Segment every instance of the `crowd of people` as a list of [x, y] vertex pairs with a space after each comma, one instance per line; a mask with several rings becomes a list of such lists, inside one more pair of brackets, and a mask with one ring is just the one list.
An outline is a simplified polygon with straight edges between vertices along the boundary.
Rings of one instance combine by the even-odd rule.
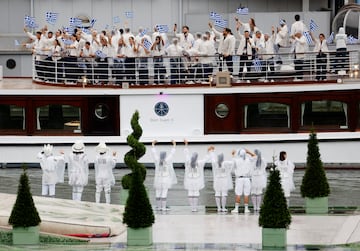
[[[278, 27], [272, 26], [271, 33], [264, 33], [256, 24], [254, 19], [250, 18], [246, 24], [235, 18], [236, 33], [229, 28], [225, 28], [221, 31], [217, 30], [210, 21], [209, 30], [202, 33], [191, 34], [188, 26], [183, 26], [180, 34], [175, 23], [170, 40], [166, 32], [160, 32], [157, 25], [150, 37], [146, 29], [140, 27], [136, 35], [131, 32], [129, 28], [99, 31], [90, 28], [87, 32], [80, 28], [75, 28], [71, 34], [61, 29], [57, 30], [54, 35], [46, 26], [39, 31], [35, 35], [24, 29], [32, 42], [27, 46], [33, 50], [35, 57], [35, 67], [38, 80], [54, 82], [78, 82], [79, 78], [85, 76], [94, 83], [107, 83], [111, 81], [115, 83], [149, 84], [150, 73], [154, 84], [163, 84], [169, 73], [169, 84], [203, 82], [208, 82], [213, 72], [227, 70], [234, 76], [234, 63], [238, 64], [237, 76], [239, 80], [246, 80], [246, 74], [252, 72], [260, 72], [271, 77], [275, 72], [275, 65], [281, 65], [283, 62], [279, 48], [289, 48], [288, 53], [292, 54], [296, 73], [296, 79], [302, 79], [304, 71], [306, 52], [310, 51], [304, 32], [309, 32], [315, 45], [313, 51], [316, 55], [316, 79], [321, 80], [326, 79], [326, 74], [329, 70], [328, 63], [329, 53], [325, 35], [321, 32], [317, 39], [301, 20], [299, 15], [295, 15], [295, 20], [289, 28], [284, 18], [280, 20]], [[346, 57], [348, 56], [346, 46], [347, 37], [342, 27], [335, 37], [337, 61], [333, 62], [331, 69], [339, 70], [347, 68]]]
[[[261, 151], [255, 148], [254, 152], [244, 148], [233, 150], [231, 160], [224, 160], [224, 153], [216, 153], [214, 145], [207, 148], [207, 154], [201, 159], [197, 151], [190, 153], [187, 140], [184, 140], [184, 163], [185, 169], [183, 185], [187, 193], [189, 205], [193, 213], [198, 211], [200, 192], [205, 186], [204, 170], [206, 163], [211, 163], [213, 178], [213, 187], [215, 194], [215, 200], [218, 212], [228, 212], [226, 207], [228, 192], [233, 189], [235, 183], [235, 199], [234, 208], [230, 213], [239, 213], [240, 202], [243, 195], [244, 213], [249, 213], [249, 195], [251, 198], [254, 212], [259, 212], [262, 202], [262, 195], [267, 183], [267, 176], [266, 171], [267, 163], [262, 156]], [[85, 144], [79, 140], [72, 145], [72, 152], [66, 156], [62, 150], [59, 156], [54, 156], [52, 145], [46, 144], [38, 155], [42, 172], [42, 196], [55, 197], [55, 185], [64, 181], [65, 162], [68, 164], [68, 183], [72, 188], [72, 200], [81, 201], [83, 190], [88, 183], [89, 169], [89, 162], [85, 150]], [[173, 157], [176, 151], [176, 142], [172, 140], [172, 147], [169, 153], [165, 151], [157, 152], [156, 145], [157, 141], [153, 140], [151, 151], [153, 157], [155, 169], [154, 179], [155, 199], [155, 208], [159, 211], [168, 211], [167, 200], [169, 189], [178, 182], [173, 164]], [[110, 204], [111, 187], [115, 184], [113, 172], [117, 161], [116, 152], [111, 152], [104, 142], [100, 142], [95, 149], [97, 154], [94, 162], [96, 187], [95, 202], [100, 203], [101, 194], [104, 190], [106, 204]], [[293, 179], [294, 165], [287, 157], [286, 152], [282, 151], [279, 155], [279, 159], [275, 162], [276, 168], [280, 171], [281, 183], [288, 205], [291, 192], [295, 189]]]

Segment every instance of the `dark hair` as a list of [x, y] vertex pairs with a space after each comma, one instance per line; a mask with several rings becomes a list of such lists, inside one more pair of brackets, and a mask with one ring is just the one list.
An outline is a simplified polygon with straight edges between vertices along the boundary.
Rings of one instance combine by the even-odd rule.
[[298, 21], [300, 20], [300, 15], [296, 14], [295, 16], [295, 20]]
[[181, 28], [187, 28], [185, 29], [189, 30], [189, 27], [185, 25]]
[[229, 28], [225, 28], [226, 32], [231, 33], [232, 33], [231, 29]]
[[124, 30], [123, 29], [119, 29], [120, 34], [123, 34], [124, 32]]
[[286, 158], [285, 159], [286, 152], [285, 151], [281, 151], [279, 155], [279, 159], [280, 161], [284, 161]]
[[90, 45], [91, 45], [89, 41], [86, 41], [85, 44]]

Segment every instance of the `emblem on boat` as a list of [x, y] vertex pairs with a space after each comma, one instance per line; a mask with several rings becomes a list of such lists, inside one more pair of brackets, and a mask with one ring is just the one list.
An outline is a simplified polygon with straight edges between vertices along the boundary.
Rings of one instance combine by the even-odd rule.
[[169, 111], [169, 107], [167, 103], [163, 102], [159, 102], [155, 104], [154, 108], [154, 112], [159, 116], [163, 116], [167, 115]]

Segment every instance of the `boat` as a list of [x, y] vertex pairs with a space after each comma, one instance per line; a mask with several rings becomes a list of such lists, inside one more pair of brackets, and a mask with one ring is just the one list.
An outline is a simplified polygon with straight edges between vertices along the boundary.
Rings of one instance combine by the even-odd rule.
[[[153, 58], [147, 58], [149, 72], [144, 83], [140, 83], [140, 74], [134, 79], [129, 80], [114, 69], [114, 64], [102, 68], [105, 72], [97, 72], [100, 62], [94, 63], [85, 70], [78, 64], [48, 64], [44, 58], [40, 60], [29, 52], [13, 50], [2, 55], [19, 55], [21, 64], [20, 72], [15, 76], [6, 76], [0, 83], [0, 161], [3, 167], [18, 166], [23, 163], [33, 164], [37, 163], [36, 154], [44, 144], [53, 144], [56, 149], [69, 152], [74, 141], [78, 139], [84, 140], [91, 163], [95, 155], [95, 146], [101, 141], [105, 141], [119, 156], [119, 166], [123, 165], [123, 156], [129, 149], [126, 140], [131, 131], [130, 121], [132, 114], [137, 110], [140, 114], [140, 123], [143, 129], [141, 140], [149, 148], [141, 161], [150, 165], [152, 161], [150, 148], [152, 140], [157, 140], [160, 148], [166, 150], [170, 148], [170, 141], [175, 140], [179, 146], [173, 161], [180, 167], [185, 159], [182, 152], [184, 139], [188, 140], [193, 151], [206, 154], [208, 145], [214, 145], [217, 151], [225, 153], [226, 158], [230, 158], [233, 149], [244, 147], [252, 150], [259, 147], [267, 160], [271, 162], [283, 149], [300, 168], [306, 161], [307, 142], [312, 128], [317, 132], [323, 161], [327, 166], [350, 167], [359, 163], [357, 148], [360, 138], [360, 112], [359, 55], [357, 43], [349, 46], [343, 69], [332, 72], [333, 68], [337, 63], [335, 53], [329, 53], [328, 68], [326, 80], [316, 81], [315, 53], [306, 53], [303, 70], [303, 79], [298, 80], [299, 74], [292, 63], [292, 54], [282, 51], [283, 64], [274, 66], [276, 70], [269, 75], [269, 68], [255, 70], [256, 64], [252, 61], [252, 70], [241, 75], [219, 70], [220, 63], [217, 56], [213, 58], [215, 67], [211, 75], [198, 78], [194, 72], [179, 77], [178, 84], [170, 84], [170, 71], [168, 70], [163, 82], [156, 84], [153, 75]], [[7, 59], [6, 68], [16, 68], [16, 63]], [[234, 72], [238, 71], [238, 59], [234, 57]], [[70, 82], [66, 78], [66, 71], [73, 75]], [[187, 55], [190, 66], [195, 57]], [[165, 57], [164, 62], [169, 65], [171, 57]], [[99, 78], [99, 74], [106, 74], [106, 79]], [[42, 66], [39, 70], [39, 60]], [[335, 51], [333, 45], [330, 50]]]

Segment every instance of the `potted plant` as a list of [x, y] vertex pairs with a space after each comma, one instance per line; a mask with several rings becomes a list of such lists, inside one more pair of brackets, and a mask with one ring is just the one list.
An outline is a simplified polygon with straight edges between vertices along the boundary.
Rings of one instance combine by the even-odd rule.
[[124, 160], [126, 164], [132, 171], [129, 179], [130, 179], [129, 195], [126, 201], [125, 210], [123, 217], [123, 223], [127, 224], [127, 245], [139, 245], [143, 246], [152, 244], [152, 225], [154, 222], [154, 216], [151, 204], [150, 203], [147, 192], [144, 185], [144, 181], [146, 174], [146, 170], [144, 165], [137, 161], [146, 153], [146, 149], [143, 143], [139, 142], [139, 140], [142, 134], [142, 129], [138, 122], [139, 118], [139, 114], [136, 110], [131, 119], [131, 125], [133, 132], [127, 138], [127, 142], [132, 149], [125, 155]]
[[265, 193], [263, 203], [260, 210], [259, 220], [259, 224], [262, 228], [262, 248], [282, 248], [286, 247], [287, 243], [287, 229], [291, 222], [291, 215], [287, 205], [286, 199], [280, 182], [280, 174], [278, 170], [276, 170], [275, 162], [273, 157], [273, 162], [270, 169], [270, 174], [268, 180], [268, 184]]
[[311, 214], [323, 214], [328, 213], [328, 196], [330, 193], [330, 188], [327, 179], [326, 175], [321, 158], [319, 149], [317, 136], [315, 132], [312, 130], [309, 136], [307, 157], [306, 168], [305, 173], [302, 180], [301, 189], [301, 194], [305, 199], [305, 203], [306, 213]]
[[13, 244], [27, 245], [32, 244], [39, 244], [39, 225], [41, 221], [37, 210], [34, 203], [30, 189], [29, 180], [24, 166], [23, 168], [23, 172], [20, 178], [17, 194], [17, 197], [10, 216], [8, 222], [13, 228], [12, 232], [13, 236]]

